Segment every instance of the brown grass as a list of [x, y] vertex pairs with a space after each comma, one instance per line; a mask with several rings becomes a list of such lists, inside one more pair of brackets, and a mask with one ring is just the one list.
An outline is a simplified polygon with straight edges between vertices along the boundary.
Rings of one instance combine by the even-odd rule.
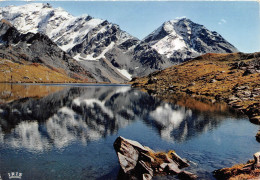
[[[180, 94], [187, 91], [192, 92], [194, 98], [202, 98], [207, 99], [210, 101], [214, 101], [216, 97], [220, 97], [224, 100], [228, 98], [232, 95], [232, 88], [236, 85], [245, 85], [249, 86], [249, 90], [252, 90], [253, 88], [260, 87], [260, 75], [259, 73], [243, 76], [244, 70], [236, 69], [231, 69], [230, 63], [245, 61], [244, 62], [250, 61], [251, 59], [241, 60], [239, 53], [227, 54], [206, 54], [188, 62], [168, 68], [158, 73], [154, 73], [151, 78], [149, 76], [147, 77], [138, 78], [131, 83], [136, 85], [137, 87], [141, 87], [145, 89], [154, 90], [159, 97], [163, 97], [163, 99], [167, 99], [167, 96], [173, 99], [173, 97], [176, 93]], [[260, 101], [260, 96], [256, 96], [253, 100], [249, 100], [241, 101], [240, 104], [245, 108], [252, 104]], [[158, 79], [153, 83], [148, 83], [148, 79], [154, 79], [154, 78]], [[174, 86], [173, 92], [171, 94], [169, 91], [169, 87]]]
[[236, 165], [235, 165], [230, 168], [224, 168], [220, 170], [219, 169], [217, 175], [218, 173], [217, 179], [221, 179], [238, 180], [244, 180], [256, 178], [260, 176], [260, 169], [250, 170], [252, 171], [246, 171], [242, 169], [249, 164], [238, 164]]
[[172, 157], [171, 153], [175, 153], [175, 151], [171, 150], [168, 153], [164, 152], [155, 152], [149, 151], [148, 154], [150, 156], [154, 159], [154, 162], [152, 163], [152, 167], [157, 168], [161, 167], [160, 166], [160, 164], [164, 163], [168, 163], [171, 162], [168, 160], [173, 158]]
[[0, 59], [0, 82], [11, 82], [38, 83], [68, 83], [83, 82], [82, 80], [74, 79], [68, 76], [63, 69], [51, 69], [45, 66], [38, 63], [34, 63], [30, 64], [25, 62], [21, 62], [24, 64], [21, 64], [15, 63], [9, 60], [4, 59]]

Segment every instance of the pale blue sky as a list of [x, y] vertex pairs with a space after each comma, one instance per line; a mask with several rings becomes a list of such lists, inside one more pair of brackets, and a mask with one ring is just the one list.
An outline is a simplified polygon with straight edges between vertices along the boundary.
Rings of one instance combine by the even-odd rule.
[[[245, 2], [235, 1], [230, 2], [224, 1], [158, 1], [89, 1], [48, 1], [54, 7], [61, 7], [71, 13], [72, 15], [79, 16], [83, 14], [88, 14], [96, 18], [107, 19], [108, 21], [119, 25], [121, 29], [126, 31], [137, 38], [142, 39], [147, 35], [160, 26], [163, 22], [184, 16], [195, 22], [203, 25], [210, 30], [218, 32], [227, 40], [241, 51], [244, 52], [253, 52], [260, 51], [260, 16], [259, 3], [251, 1], [243, 1]], [[0, 2], [0, 6], [25, 4], [31, 2], [14, 2], [9, 1], [5, 2]]]

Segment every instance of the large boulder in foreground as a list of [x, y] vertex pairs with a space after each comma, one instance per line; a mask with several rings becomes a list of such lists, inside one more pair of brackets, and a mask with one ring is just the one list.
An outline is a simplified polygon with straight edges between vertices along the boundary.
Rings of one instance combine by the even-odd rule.
[[197, 177], [196, 175], [186, 171], [182, 171], [181, 169], [190, 165], [187, 162], [187, 161], [178, 156], [174, 151], [169, 151], [168, 153], [162, 152], [155, 152], [148, 147], [142, 145], [136, 141], [126, 139], [120, 136], [115, 140], [114, 144], [114, 148], [118, 157], [119, 162], [121, 167], [118, 177], [120, 179], [146, 179], [144, 180], [152, 179], [152, 177], [158, 175], [158, 174], [162, 175], [166, 175], [170, 174], [174, 175], [178, 175], [179, 179], [196, 179]]

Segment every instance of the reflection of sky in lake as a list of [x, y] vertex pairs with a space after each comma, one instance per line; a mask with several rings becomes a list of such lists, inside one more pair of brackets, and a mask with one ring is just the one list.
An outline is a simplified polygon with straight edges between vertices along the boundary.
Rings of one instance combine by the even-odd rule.
[[[116, 178], [118, 167], [117, 160], [112, 145], [116, 137], [120, 135], [140, 142], [156, 150], [166, 150], [173, 149], [182, 156], [194, 162], [191, 171], [198, 173], [203, 177], [212, 178], [210, 171], [229, 165], [240, 160], [246, 161], [253, 153], [259, 149], [259, 144], [254, 140], [254, 135], [257, 130], [257, 126], [251, 124], [244, 118], [239, 119], [227, 112], [202, 112], [163, 102], [140, 91], [132, 89], [127, 86], [104, 86], [94, 87], [76, 87], [66, 88], [58, 92], [51, 93], [47, 96], [38, 98], [25, 98], [5, 104], [0, 105], [1, 120], [0, 125], [0, 146], [1, 152], [0, 163], [0, 173], [11, 171], [11, 167], [22, 168], [27, 178], [53, 179], [59, 177], [67, 179], [79, 178], [88, 178], [109, 177]], [[40, 177], [40, 169], [44, 172], [52, 171], [54, 172]], [[75, 171], [77, 175], [68, 175]], [[20, 158], [16, 159], [19, 153]], [[90, 168], [90, 170], [83, 169]]]

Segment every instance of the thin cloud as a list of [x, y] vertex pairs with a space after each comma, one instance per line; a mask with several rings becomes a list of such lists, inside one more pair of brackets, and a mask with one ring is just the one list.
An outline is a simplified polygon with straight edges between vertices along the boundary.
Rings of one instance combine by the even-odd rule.
[[221, 19], [218, 23], [219, 25], [226, 24], [228, 22], [224, 19]]
[[186, 16], [183, 16], [179, 17], [174, 18], [176, 19], [181, 19], [186, 18]]

